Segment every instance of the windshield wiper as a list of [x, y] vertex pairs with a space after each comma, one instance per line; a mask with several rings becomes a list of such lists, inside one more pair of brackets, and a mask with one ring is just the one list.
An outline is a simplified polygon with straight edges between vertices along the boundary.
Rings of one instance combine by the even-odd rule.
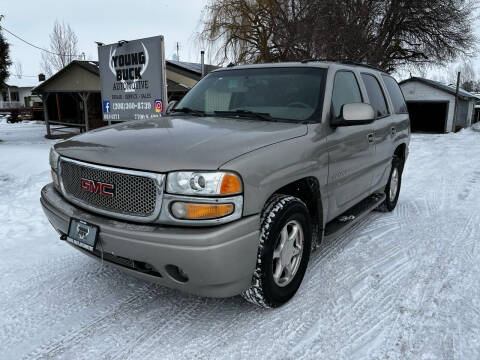
[[200, 110], [197, 110], [186, 107], [181, 107], [183, 108], [175, 108], [171, 110], [172, 113], [176, 112], [180, 112], [184, 113], [189, 114], [200, 116], [205, 116], [205, 112]]
[[218, 115], [235, 116], [251, 117], [263, 120], [268, 121], [276, 122], [277, 120], [271, 117], [272, 116], [268, 113], [253, 112], [253, 111], [238, 109], [240, 110], [230, 111], [214, 111], [214, 113]]

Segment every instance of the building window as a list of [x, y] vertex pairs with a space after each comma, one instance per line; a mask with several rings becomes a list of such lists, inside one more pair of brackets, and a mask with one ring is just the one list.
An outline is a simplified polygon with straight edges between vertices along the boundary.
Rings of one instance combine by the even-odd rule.
[[9, 100], [12, 101], [17, 101], [18, 103], [19, 99], [19, 93], [17, 92], [10, 92], [11, 99]]

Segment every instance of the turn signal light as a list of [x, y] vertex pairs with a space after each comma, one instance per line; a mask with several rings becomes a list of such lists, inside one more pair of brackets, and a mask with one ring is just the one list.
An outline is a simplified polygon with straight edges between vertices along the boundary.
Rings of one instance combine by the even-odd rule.
[[225, 195], [238, 194], [242, 192], [242, 184], [240, 179], [238, 176], [231, 173], [226, 173], [223, 177], [220, 189], [220, 193], [221, 195]]
[[192, 220], [204, 220], [221, 218], [229, 215], [234, 212], [234, 204], [229, 203], [227, 204], [202, 204], [194, 203], [174, 202], [171, 207], [171, 211], [174, 217], [179, 219]]

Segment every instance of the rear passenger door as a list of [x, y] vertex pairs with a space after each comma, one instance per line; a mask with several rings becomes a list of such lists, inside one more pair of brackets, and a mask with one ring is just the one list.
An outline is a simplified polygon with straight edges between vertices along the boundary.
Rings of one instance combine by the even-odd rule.
[[373, 107], [376, 113], [376, 119], [373, 125], [375, 141], [375, 152], [373, 172], [372, 183], [372, 187], [376, 190], [382, 186], [382, 179], [388, 178], [393, 154], [392, 123], [391, 111], [388, 104], [384, 89], [379, 78], [372, 73], [367, 73], [363, 72], [361, 75], [367, 94], [368, 98], [367, 102]]
[[[373, 124], [333, 128], [328, 138], [329, 156], [329, 173], [328, 177], [330, 202], [329, 207], [329, 219], [335, 217], [365, 198], [370, 194], [372, 179], [372, 168], [374, 160], [375, 151], [373, 133]], [[356, 74], [348, 70], [338, 70], [335, 75], [333, 87], [331, 106], [331, 117], [339, 118], [342, 106], [349, 103], [362, 103], [363, 99]]]

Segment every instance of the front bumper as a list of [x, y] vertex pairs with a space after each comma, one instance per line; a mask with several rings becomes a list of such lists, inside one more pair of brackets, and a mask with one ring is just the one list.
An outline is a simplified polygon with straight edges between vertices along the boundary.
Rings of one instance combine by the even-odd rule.
[[[204, 296], [217, 297], [225, 297], [237, 295], [249, 287], [255, 267], [259, 238], [259, 216], [250, 216], [225, 225], [203, 228], [191, 228], [141, 224], [137, 224], [115, 220], [83, 210], [69, 203], [49, 184], [42, 189], [40, 200], [44, 211], [53, 227], [61, 234], [67, 234], [69, 223], [72, 217], [86, 221], [99, 227], [99, 239], [104, 253], [117, 257], [151, 265], [159, 275], [156, 276], [113, 263], [110, 264], [137, 277], [158, 283], [168, 287]], [[188, 281], [184, 282], [177, 281], [166, 269], [167, 264], [177, 266], [188, 275]], [[96, 254], [74, 246], [88, 255], [98, 259], [99, 244], [97, 242]]]

